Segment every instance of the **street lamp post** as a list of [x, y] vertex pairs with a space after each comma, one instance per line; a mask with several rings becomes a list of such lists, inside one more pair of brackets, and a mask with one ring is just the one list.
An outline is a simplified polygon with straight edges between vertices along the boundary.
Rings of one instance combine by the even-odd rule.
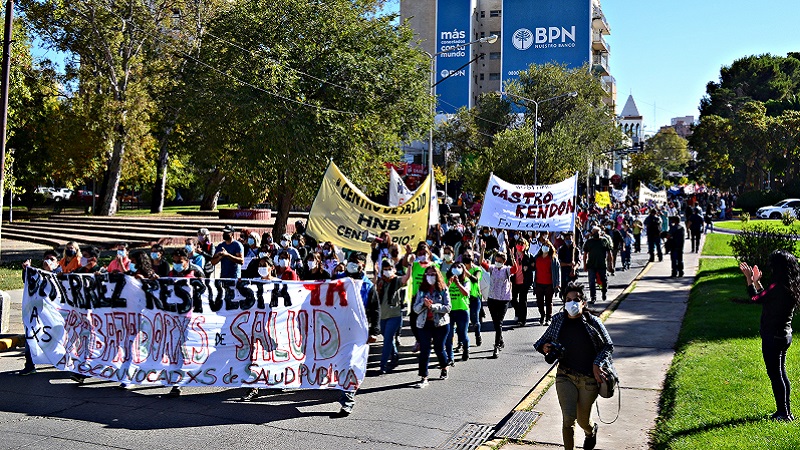
[[[474, 44], [483, 43], [493, 44], [498, 40], [498, 35], [491, 35], [476, 40], [448, 48], [449, 49], [432, 54], [426, 51], [424, 53], [430, 59], [430, 64], [429, 93], [431, 97], [431, 106], [430, 110], [431, 118], [435, 120], [435, 106], [436, 102], [434, 98], [435, 94], [435, 85], [437, 84], [435, 78], [435, 60], [437, 56], [456, 50], [468, 47]], [[435, 124], [433, 122], [429, 128], [428, 145], [428, 170], [431, 177], [433, 173], [433, 128]], [[442, 81], [450, 76], [448, 74]]]
[[557, 96], [541, 100], [536, 100], [530, 99], [513, 94], [504, 91], [500, 91], [500, 94], [519, 99], [528, 102], [532, 102], [535, 106], [534, 129], [534, 144], [535, 148], [534, 165], [534, 185], [538, 184], [538, 133], [539, 123], [538, 114], [539, 104], [543, 103], [564, 97], [575, 97], [579, 94], [575, 91], [568, 92]]

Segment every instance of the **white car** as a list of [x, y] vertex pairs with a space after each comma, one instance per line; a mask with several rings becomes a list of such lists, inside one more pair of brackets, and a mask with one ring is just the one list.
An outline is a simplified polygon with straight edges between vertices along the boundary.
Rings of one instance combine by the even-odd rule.
[[786, 211], [793, 217], [798, 218], [796, 209], [800, 208], [800, 199], [785, 199], [772, 206], [763, 207], [758, 209], [756, 216], [761, 219], [780, 219]]
[[53, 188], [49, 194], [50, 198], [57, 202], [70, 200], [72, 196], [73, 192], [71, 189], [65, 188]]

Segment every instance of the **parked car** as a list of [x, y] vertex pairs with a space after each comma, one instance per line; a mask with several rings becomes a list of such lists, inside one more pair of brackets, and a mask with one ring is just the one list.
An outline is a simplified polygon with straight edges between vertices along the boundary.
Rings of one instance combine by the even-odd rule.
[[780, 219], [786, 211], [793, 217], [798, 218], [797, 210], [800, 206], [800, 199], [793, 199], [785, 199], [771, 206], [762, 207], [757, 210], [756, 217], [763, 219]]
[[50, 198], [57, 202], [70, 200], [73, 194], [73, 190], [66, 188], [53, 188], [50, 192]]
[[48, 198], [50, 198], [50, 194], [53, 188], [50, 187], [40, 186], [34, 190], [34, 194], [38, 195], [42, 195]]

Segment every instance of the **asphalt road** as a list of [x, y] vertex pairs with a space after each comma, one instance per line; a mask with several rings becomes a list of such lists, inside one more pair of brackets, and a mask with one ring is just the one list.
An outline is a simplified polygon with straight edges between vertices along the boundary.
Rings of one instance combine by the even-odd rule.
[[[431, 448], [444, 444], [466, 423], [498, 424], [512, 410], [549, 368], [542, 356], [533, 351], [532, 344], [546, 329], [533, 323], [539, 321], [535, 300], [529, 296], [529, 326], [504, 332], [506, 347], [497, 360], [486, 359], [491, 353], [492, 332], [485, 333], [483, 346], [472, 350], [470, 361], [456, 363], [448, 380], [437, 380], [438, 371], [432, 367], [430, 386], [423, 390], [411, 388], [417, 379], [417, 357], [411, 351], [413, 340], [406, 326], [403, 334], [400, 367], [391, 374], [377, 376], [381, 344], [374, 344], [370, 352], [368, 376], [357, 396], [357, 403], [351, 417], [341, 419], [330, 418], [338, 409], [338, 391], [296, 391], [274, 392], [249, 403], [237, 402], [245, 389], [185, 388], [181, 398], [167, 398], [168, 387], [134, 387], [127, 391], [119, 391], [112, 382], [90, 380], [80, 386], [69, 380], [69, 374], [49, 367], [40, 367], [38, 373], [23, 378], [15, 373], [24, 366], [22, 352], [13, 350], [0, 355], [0, 448], [77, 449], [111, 448], [134, 449], [148, 448], [181, 449], [196, 447], [228, 448], [355, 449]], [[634, 255], [632, 269], [609, 278], [609, 302], [621, 293], [646, 264], [646, 254]], [[515, 321], [512, 310], [505, 318], [507, 328]], [[600, 312], [608, 303], [597, 303], [594, 308]]]

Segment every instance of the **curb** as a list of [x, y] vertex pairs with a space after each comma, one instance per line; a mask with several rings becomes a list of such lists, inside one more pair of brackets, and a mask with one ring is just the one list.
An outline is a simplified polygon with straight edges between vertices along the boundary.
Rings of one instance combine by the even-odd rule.
[[[554, 363], [521, 401], [516, 406], [511, 413], [519, 411], [528, 411], [535, 407], [548, 390], [555, 383], [555, 371], [553, 370], [558, 364]], [[598, 318], [604, 323], [608, 318], [611, 315], [636, 287], [638, 281], [648, 273], [655, 263], [649, 261], [647, 264], [635, 278], [631, 282], [603, 311]], [[477, 450], [493, 450], [499, 448], [510, 440], [503, 438], [498, 438], [484, 443], [477, 448]]]
[[0, 337], [0, 352], [12, 350], [18, 347], [24, 347], [26, 340], [24, 335], [4, 335]]

